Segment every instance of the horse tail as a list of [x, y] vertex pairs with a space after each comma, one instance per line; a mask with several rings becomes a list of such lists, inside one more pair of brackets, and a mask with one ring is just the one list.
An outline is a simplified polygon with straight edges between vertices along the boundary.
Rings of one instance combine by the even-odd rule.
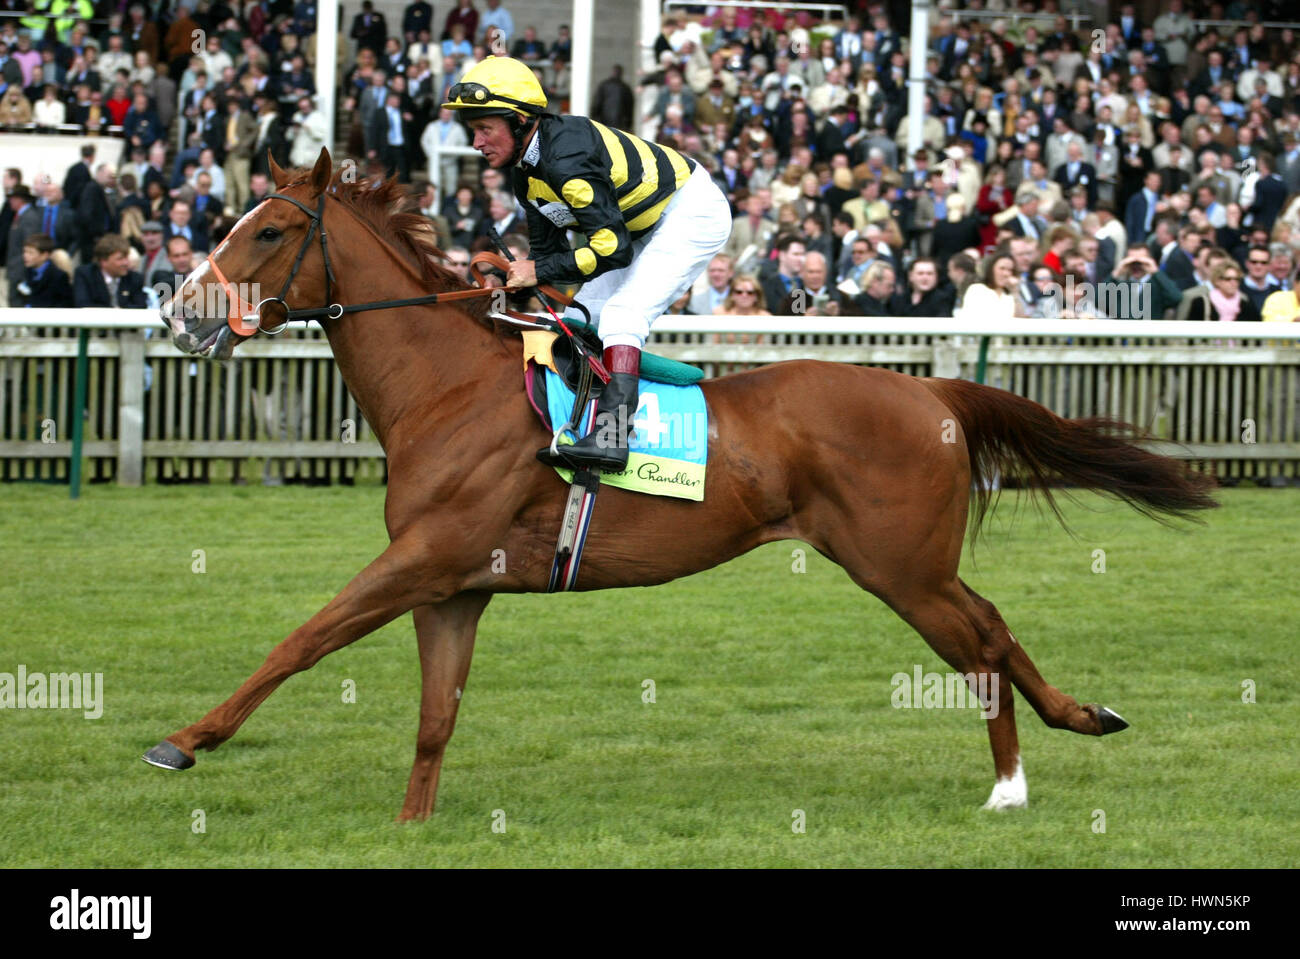
[[972, 479], [974, 504], [973, 525], [978, 532], [997, 497], [991, 481], [996, 477], [1019, 477], [1032, 492], [1041, 494], [1064, 527], [1066, 523], [1050, 489], [1054, 485], [1070, 485], [1113, 495], [1147, 516], [1165, 523], [1167, 517], [1187, 519], [1193, 511], [1218, 507], [1211, 493], [1218, 485], [1214, 476], [1191, 469], [1189, 464], [1144, 450], [1135, 444], [1151, 437], [1129, 423], [1106, 417], [1064, 419], [1038, 403], [1007, 391], [957, 379], [928, 378], [922, 381], [954, 413], [966, 436]]

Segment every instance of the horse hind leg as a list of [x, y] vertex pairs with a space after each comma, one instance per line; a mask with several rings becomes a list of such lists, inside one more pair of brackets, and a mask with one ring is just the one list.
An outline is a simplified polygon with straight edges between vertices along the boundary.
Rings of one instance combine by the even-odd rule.
[[1011, 680], [1049, 728], [1067, 729], [1082, 734], [1099, 736], [1124, 730], [1128, 725], [1114, 710], [1095, 704], [1081, 704], [1045, 681], [1021, 645], [1012, 634], [995, 606], [959, 580], [963, 589], [978, 610], [978, 624], [983, 657], [1010, 676]]
[[925, 587], [914, 584], [905, 591], [882, 590], [879, 585], [860, 584], [874, 592], [920, 633], [930, 647], [955, 671], [963, 676], [980, 693], [994, 762], [996, 782], [988, 801], [983, 808], [998, 810], [1027, 806], [1027, 785], [1021, 760], [1014, 710], [1014, 696], [1004, 660], [988, 655], [981, 613], [955, 579], [941, 586]]
[[470, 667], [478, 621], [490, 598], [489, 593], [467, 592], [439, 604], [418, 607], [413, 611], [422, 673], [422, 691], [416, 755], [398, 823], [426, 819], [433, 810], [445, 749], [454, 729], [457, 714]]

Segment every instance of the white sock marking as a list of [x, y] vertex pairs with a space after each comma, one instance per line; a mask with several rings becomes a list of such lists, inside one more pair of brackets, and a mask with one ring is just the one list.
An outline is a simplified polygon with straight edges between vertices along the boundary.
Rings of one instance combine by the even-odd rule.
[[1011, 777], [998, 779], [988, 800], [982, 808], [986, 810], [1001, 810], [1027, 807], [1027, 784], [1021, 760], [1018, 755], [1015, 772]]

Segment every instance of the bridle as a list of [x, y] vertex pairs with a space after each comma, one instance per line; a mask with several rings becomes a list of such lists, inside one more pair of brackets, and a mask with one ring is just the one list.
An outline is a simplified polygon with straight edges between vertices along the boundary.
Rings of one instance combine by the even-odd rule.
[[[475, 255], [470, 261], [470, 273], [479, 286], [471, 289], [438, 293], [415, 297], [345, 305], [331, 302], [333, 289], [338, 284], [330, 261], [324, 217], [327, 192], [322, 192], [315, 210], [295, 198], [279, 193], [271, 193], [263, 198], [263, 203], [273, 199], [284, 200], [299, 208], [310, 219], [311, 224], [295, 258], [291, 271], [278, 295], [261, 300], [254, 306], [241, 298], [219, 268], [215, 256], [229, 239], [230, 233], [206, 258], [227, 298], [229, 327], [237, 336], [250, 337], [259, 332], [272, 336], [283, 333], [290, 322], [340, 318], [345, 314], [443, 302], [491, 295], [496, 288], [483, 285], [483, 264], [503, 270], [509, 266], [504, 258], [487, 251]], [[300, 269], [305, 256], [317, 233], [326, 273], [325, 306], [290, 310], [285, 299]], [[262, 326], [263, 310], [272, 304], [281, 319], [279, 325], [269, 329]], [[542, 285], [538, 288], [559, 302], [568, 304], [572, 298], [548, 286]]]

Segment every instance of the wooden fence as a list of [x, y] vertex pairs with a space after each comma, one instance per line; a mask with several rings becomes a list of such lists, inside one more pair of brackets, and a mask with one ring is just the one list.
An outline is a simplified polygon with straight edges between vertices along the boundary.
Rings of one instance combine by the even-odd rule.
[[[91, 329], [85, 432], [86, 479], [124, 483], [225, 480], [326, 483], [384, 479], [383, 453], [343, 383], [320, 329], [293, 330], [275, 339], [260, 338], [240, 345], [237, 361], [224, 365], [184, 357], [154, 325], [152, 314], [132, 318], [133, 311], [81, 311], [114, 314], [118, 329]], [[1206, 339], [1206, 324], [1119, 324], [1070, 325], [1071, 336], [993, 335], [989, 343], [986, 381], [1041, 402], [1063, 416], [1110, 415], [1147, 427], [1164, 441], [1155, 445], [1163, 452], [1209, 463], [1221, 477], [1290, 479], [1300, 474], [1300, 329], [1254, 330]], [[776, 332], [789, 318], [744, 322], [744, 318], [664, 317], [650, 348], [719, 375], [787, 359], [810, 358], [873, 365], [909, 374], [974, 377], [981, 337], [953, 334], [957, 321], [873, 320], [825, 321], [811, 332]], [[60, 313], [64, 328], [15, 324], [41, 322], [28, 311], [0, 311], [0, 480], [67, 480], [79, 313]], [[1160, 336], [1076, 335], [1101, 329], [1160, 330]], [[1200, 338], [1168, 336], [1175, 328], [1198, 327]], [[892, 329], [929, 329], [919, 334], [880, 333]]]

